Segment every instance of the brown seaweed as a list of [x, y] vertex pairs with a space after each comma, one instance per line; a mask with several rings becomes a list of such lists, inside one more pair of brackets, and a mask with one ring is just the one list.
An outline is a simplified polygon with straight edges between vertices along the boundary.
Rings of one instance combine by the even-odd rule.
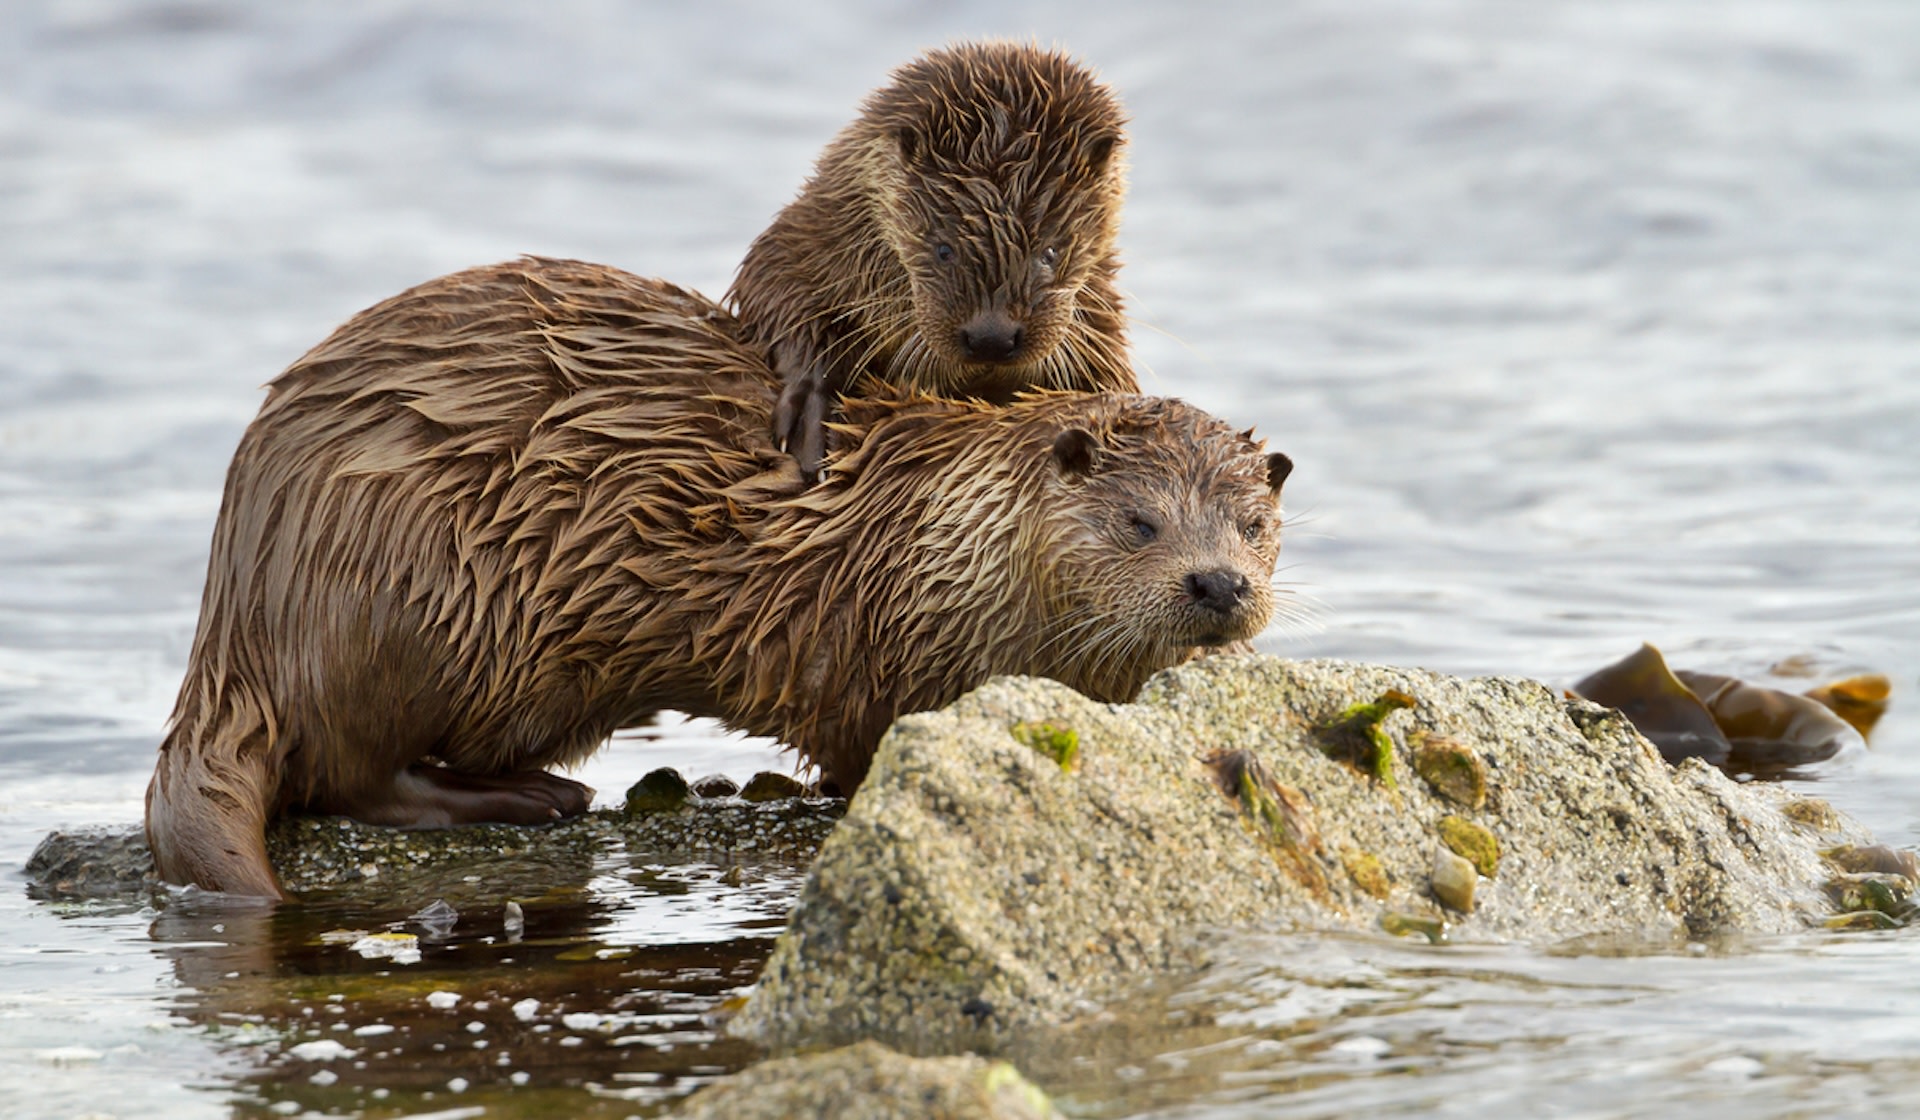
[[1803, 696], [1749, 684], [1732, 677], [1682, 670], [1674, 674], [1702, 700], [1730, 744], [1729, 767], [1758, 774], [1828, 760], [1857, 734], [1850, 724], [1824, 705]]
[[1889, 678], [1882, 674], [1861, 674], [1809, 690], [1802, 695], [1831, 709], [1854, 728], [1863, 738], [1869, 735], [1887, 707], [1891, 689]]
[[1871, 675], [1850, 678], [1801, 695], [1755, 685], [1733, 677], [1687, 670], [1671, 670], [1658, 649], [1645, 643], [1637, 652], [1580, 680], [1571, 691], [1594, 702], [1619, 709], [1671, 764], [1696, 756], [1734, 773], [1777, 776], [1794, 768], [1825, 761], [1867, 731], [1886, 706], [1887, 678]]
[[1718, 766], [1726, 765], [1732, 748], [1705, 704], [1671, 672], [1659, 650], [1644, 642], [1639, 650], [1577, 682], [1571, 690], [1588, 700], [1620, 710], [1672, 765], [1696, 756]]

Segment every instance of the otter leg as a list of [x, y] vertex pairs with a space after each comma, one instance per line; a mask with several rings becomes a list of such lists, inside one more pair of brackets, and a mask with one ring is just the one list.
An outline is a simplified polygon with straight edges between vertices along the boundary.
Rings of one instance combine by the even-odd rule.
[[351, 798], [332, 798], [314, 803], [315, 810], [347, 816], [371, 824], [407, 828], [433, 828], [472, 823], [543, 824], [581, 814], [589, 807], [594, 791], [583, 784], [538, 769], [495, 776], [477, 775], [421, 762], [397, 771], [386, 789], [361, 789]]
[[773, 433], [776, 443], [794, 457], [806, 482], [816, 481], [825, 450], [825, 423], [829, 393], [824, 375], [818, 364], [793, 358], [788, 347], [780, 346], [775, 348], [774, 365], [783, 382], [774, 410]]

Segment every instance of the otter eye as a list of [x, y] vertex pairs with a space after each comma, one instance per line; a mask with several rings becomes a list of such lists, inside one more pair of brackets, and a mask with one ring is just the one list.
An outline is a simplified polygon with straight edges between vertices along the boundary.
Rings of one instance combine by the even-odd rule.
[[948, 243], [940, 243], [935, 246], [934, 255], [941, 264], [952, 264], [957, 255], [954, 249]]
[[1158, 530], [1151, 520], [1143, 514], [1137, 513], [1130, 515], [1129, 527], [1136, 541], [1143, 544], [1155, 540], [1158, 535]]
[[1250, 542], [1258, 542], [1268, 529], [1269, 523], [1266, 518], [1260, 517], [1245, 522], [1242, 527], [1243, 537]]
[[1049, 269], [1055, 268], [1060, 258], [1060, 253], [1058, 248], [1050, 246], [1041, 251], [1038, 256], [1038, 260], [1041, 265]]

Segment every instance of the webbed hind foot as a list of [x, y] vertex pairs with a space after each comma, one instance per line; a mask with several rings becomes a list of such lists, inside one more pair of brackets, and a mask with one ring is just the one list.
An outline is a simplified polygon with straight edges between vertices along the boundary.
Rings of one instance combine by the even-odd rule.
[[581, 814], [589, 807], [594, 791], [583, 784], [538, 769], [499, 775], [476, 775], [420, 762], [397, 772], [384, 796], [343, 799], [336, 803], [315, 805], [316, 810], [342, 815], [371, 824], [405, 828], [434, 828], [476, 823], [545, 824]]

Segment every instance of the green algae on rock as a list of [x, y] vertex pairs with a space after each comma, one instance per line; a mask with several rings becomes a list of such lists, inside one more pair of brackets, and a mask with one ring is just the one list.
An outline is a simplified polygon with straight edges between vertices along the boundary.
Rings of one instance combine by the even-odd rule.
[[1249, 750], [1219, 751], [1203, 760], [1224, 793], [1241, 807], [1251, 828], [1268, 844], [1280, 866], [1303, 885], [1324, 898], [1327, 881], [1317, 859], [1321, 853], [1320, 839], [1311, 819], [1311, 806], [1300, 791], [1279, 784]]
[[1782, 805], [1782, 812], [1786, 818], [1796, 824], [1816, 832], [1831, 833], [1840, 831], [1844, 828], [1843, 820], [1837, 811], [1824, 799], [1812, 797], [1791, 797]]
[[1080, 747], [1078, 735], [1072, 729], [1057, 727], [1051, 723], [1029, 721], [1014, 725], [1010, 730], [1014, 738], [1055, 761], [1064, 772], [1074, 769]]
[[1449, 942], [1448, 925], [1445, 919], [1438, 916], [1397, 911], [1385, 911], [1380, 915], [1378, 923], [1382, 930], [1394, 936], [1423, 936], [1431, 944], [1440, 945]]
[[1485, 805], [1488, 793], [1487, 767], [1480, 756], [1451, 737], [1433, 733], [1416, 733], [1408, 736], [1414, 771], [1443, 797], [1467, 809], [1478, 810]]
[[1326, 730], [1336, 743], [1328, 749], [1354, 759], [1360, 768], [1391, 791], [1397, 792], [1397, 783], [1393, 769], [1394, 745], [1390, 736], [1381, 725], [1391, 712], [1417, 707], [1417, 702], [1413, 696], [1399, 689], [1387, 689], [1376, 700], [1351, 704], [1331, 721]]
[[1488, 829], [1456, 814], [1440, 818], [1437, 829], [1442, 842], [1455, 854], [1467, 860], [1479, 875], [1490, 879], [1496, 876], [1500, 856], [1499, 841]]
[[1385, 899], [1391, 890], [1391, 882], [1379, 858], [1370, 853], [1349, 848], [1341, 854], [1341, 864], [1356, 886], [1375, 899]]
[[1844, 912], [1868, 910], [1879, 912], [1903, 924], [1912, 920], [1916, 910], [1914, 900], [1915, 882], [1905, 876], [1875, 873], [1839, 874], [1827, 882], [1826, 889], [1836, 908]]
[[1824, 928], [1836, 931], [1883, 931], [1903, 928], [1905, 923], [1877, 910], [1859, 910], [1830, 917], [1823, 922]]

